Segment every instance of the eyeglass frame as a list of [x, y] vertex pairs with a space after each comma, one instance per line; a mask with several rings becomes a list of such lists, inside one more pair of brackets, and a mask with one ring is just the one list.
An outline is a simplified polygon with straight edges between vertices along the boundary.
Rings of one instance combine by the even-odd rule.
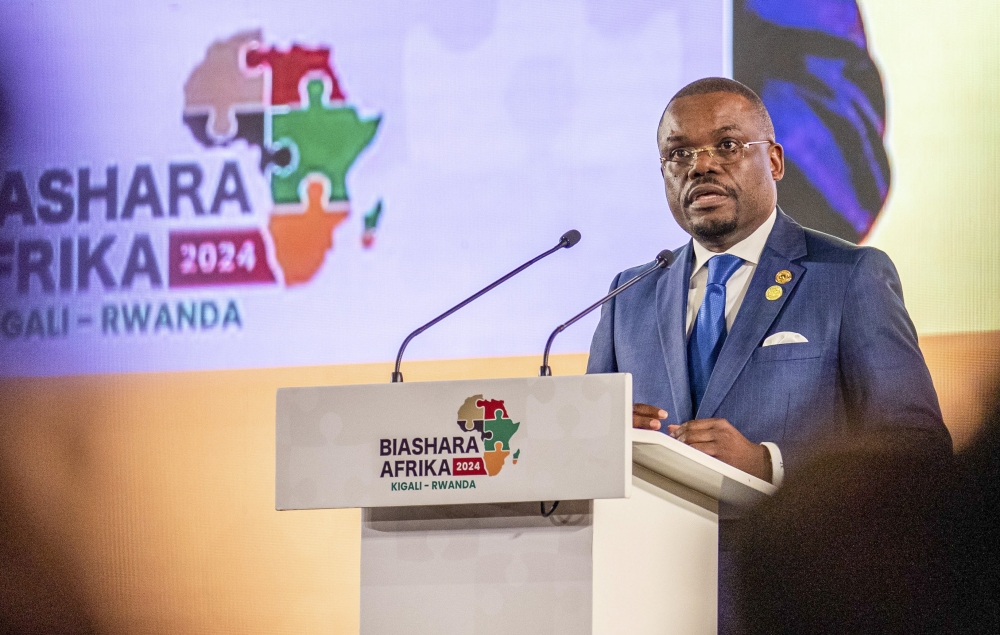
[[660, 157], [661, 167], [665, 168], [667, 163], [671, 163], [680, 166], [689, 168], [697, 164], [699, 156], [702, 152], [708, 152], [709, 157], [719, 162], [715, 153], [719, 149], [718, 146], [727, 141], [732, 141], [739, 144], [742, 151], [740, 158], [735, 160], [730, 163], [719, 163], [719, 165], [731, 165], [736, 163], [745, 158], [746, 149], [754, 145], [765, 144], [774, 145], [776, 142], [768, 140], [764, 140], [749, 142], [743, 142], [730, 138], [725, 139], [714, 146], [708, 146], [697, 148], [683, 148], [693, 153], [693, 157], [690, 163], [677, 161], [666, 157]]

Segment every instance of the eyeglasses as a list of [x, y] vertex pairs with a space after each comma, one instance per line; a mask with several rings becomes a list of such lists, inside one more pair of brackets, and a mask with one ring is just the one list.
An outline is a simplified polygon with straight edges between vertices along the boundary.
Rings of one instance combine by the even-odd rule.
[[692, 148], [682, 147], [671, 150], [666, 157], [660, 157], [661, 165], [676, 170], [683, 170], [689, 168], [697, 163], [699, 155], [703, 152], [707, 152], [710, 158], [714, 158], [719, 166], [731, 165], [740, 161], [745, 157], [745, 150], [753, 145], [774, 143], [767, 140], [743, 143], [734, 139], [725, 139], [715, 146], [710, 146], [699, 148]]

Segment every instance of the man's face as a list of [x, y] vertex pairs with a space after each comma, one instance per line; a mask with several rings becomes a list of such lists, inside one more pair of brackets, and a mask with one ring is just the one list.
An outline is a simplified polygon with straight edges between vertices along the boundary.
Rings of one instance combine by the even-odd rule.
[[[767, 219], [776, 204], [777, 195], [775, 182], [783, 177], [783, 148], [777, 144], [759, 144], [746, 148], [744, 159], [724, 166], [706, 152], [700, 153], [694, 165], [683, 166], [666, 163], [661, 168], [668, 203], [676, 222], [708, 249], [718, 252], [724, 251], [748, 236]], [[668, 107], [658, 131], [658, 143], [661, 157], [668, 157], [671, 150], [682, 147], [699, 148], [717, 145], [728, 138], [743, 143], [768, 139], [768, 133], [748, 100], [736, 94], [718, 92], [679, 98]]]

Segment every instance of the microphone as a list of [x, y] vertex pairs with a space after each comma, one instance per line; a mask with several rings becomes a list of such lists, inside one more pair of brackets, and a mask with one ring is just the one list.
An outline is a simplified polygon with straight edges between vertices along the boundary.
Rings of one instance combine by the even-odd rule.
[[615, 289], [603, 298], [555, 329], [548, 338], [544, 351], [542, 366], [540, 368], [539, 376], [551, 376], [551, 369], [548, 364], [548, 360], [552, 344], [556, 336], [570, 326], [607, 302], [625, 290], [656, 270], [668, 267], [674, 261], [674, 255], [671, 250], [666, 249], [659, 252], [651, 265], [637, 275]]
[[398, 383], [403, 381], [403, 377], [400, 371], [401, 360], [405, 349], [409, 342], [416, 336], [501, 284], [540, 260], [563, 248], [571, 248], [581, 240], [581, 233], [574, 229], [563, 234], [557, 245], [525, 263], [433, 319], [410, 333], [404, 340], [397, 354], [394, 371], [391, 376], [391, 383]]

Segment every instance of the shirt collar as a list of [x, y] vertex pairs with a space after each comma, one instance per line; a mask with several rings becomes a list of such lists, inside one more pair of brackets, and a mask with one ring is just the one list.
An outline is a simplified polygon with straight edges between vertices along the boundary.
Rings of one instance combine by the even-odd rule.
[[[766, 220], [750, 235], [723, 253], [734, 255], [745, 261], [755, 265], [759, 262], [761, 254], [776, 220], [776, 207]], [[700, 270], [710, 258], [718, 254], [707, 249], [696, 240], [692, 240], [695, 260], [692, 270], [692, 276]]]

